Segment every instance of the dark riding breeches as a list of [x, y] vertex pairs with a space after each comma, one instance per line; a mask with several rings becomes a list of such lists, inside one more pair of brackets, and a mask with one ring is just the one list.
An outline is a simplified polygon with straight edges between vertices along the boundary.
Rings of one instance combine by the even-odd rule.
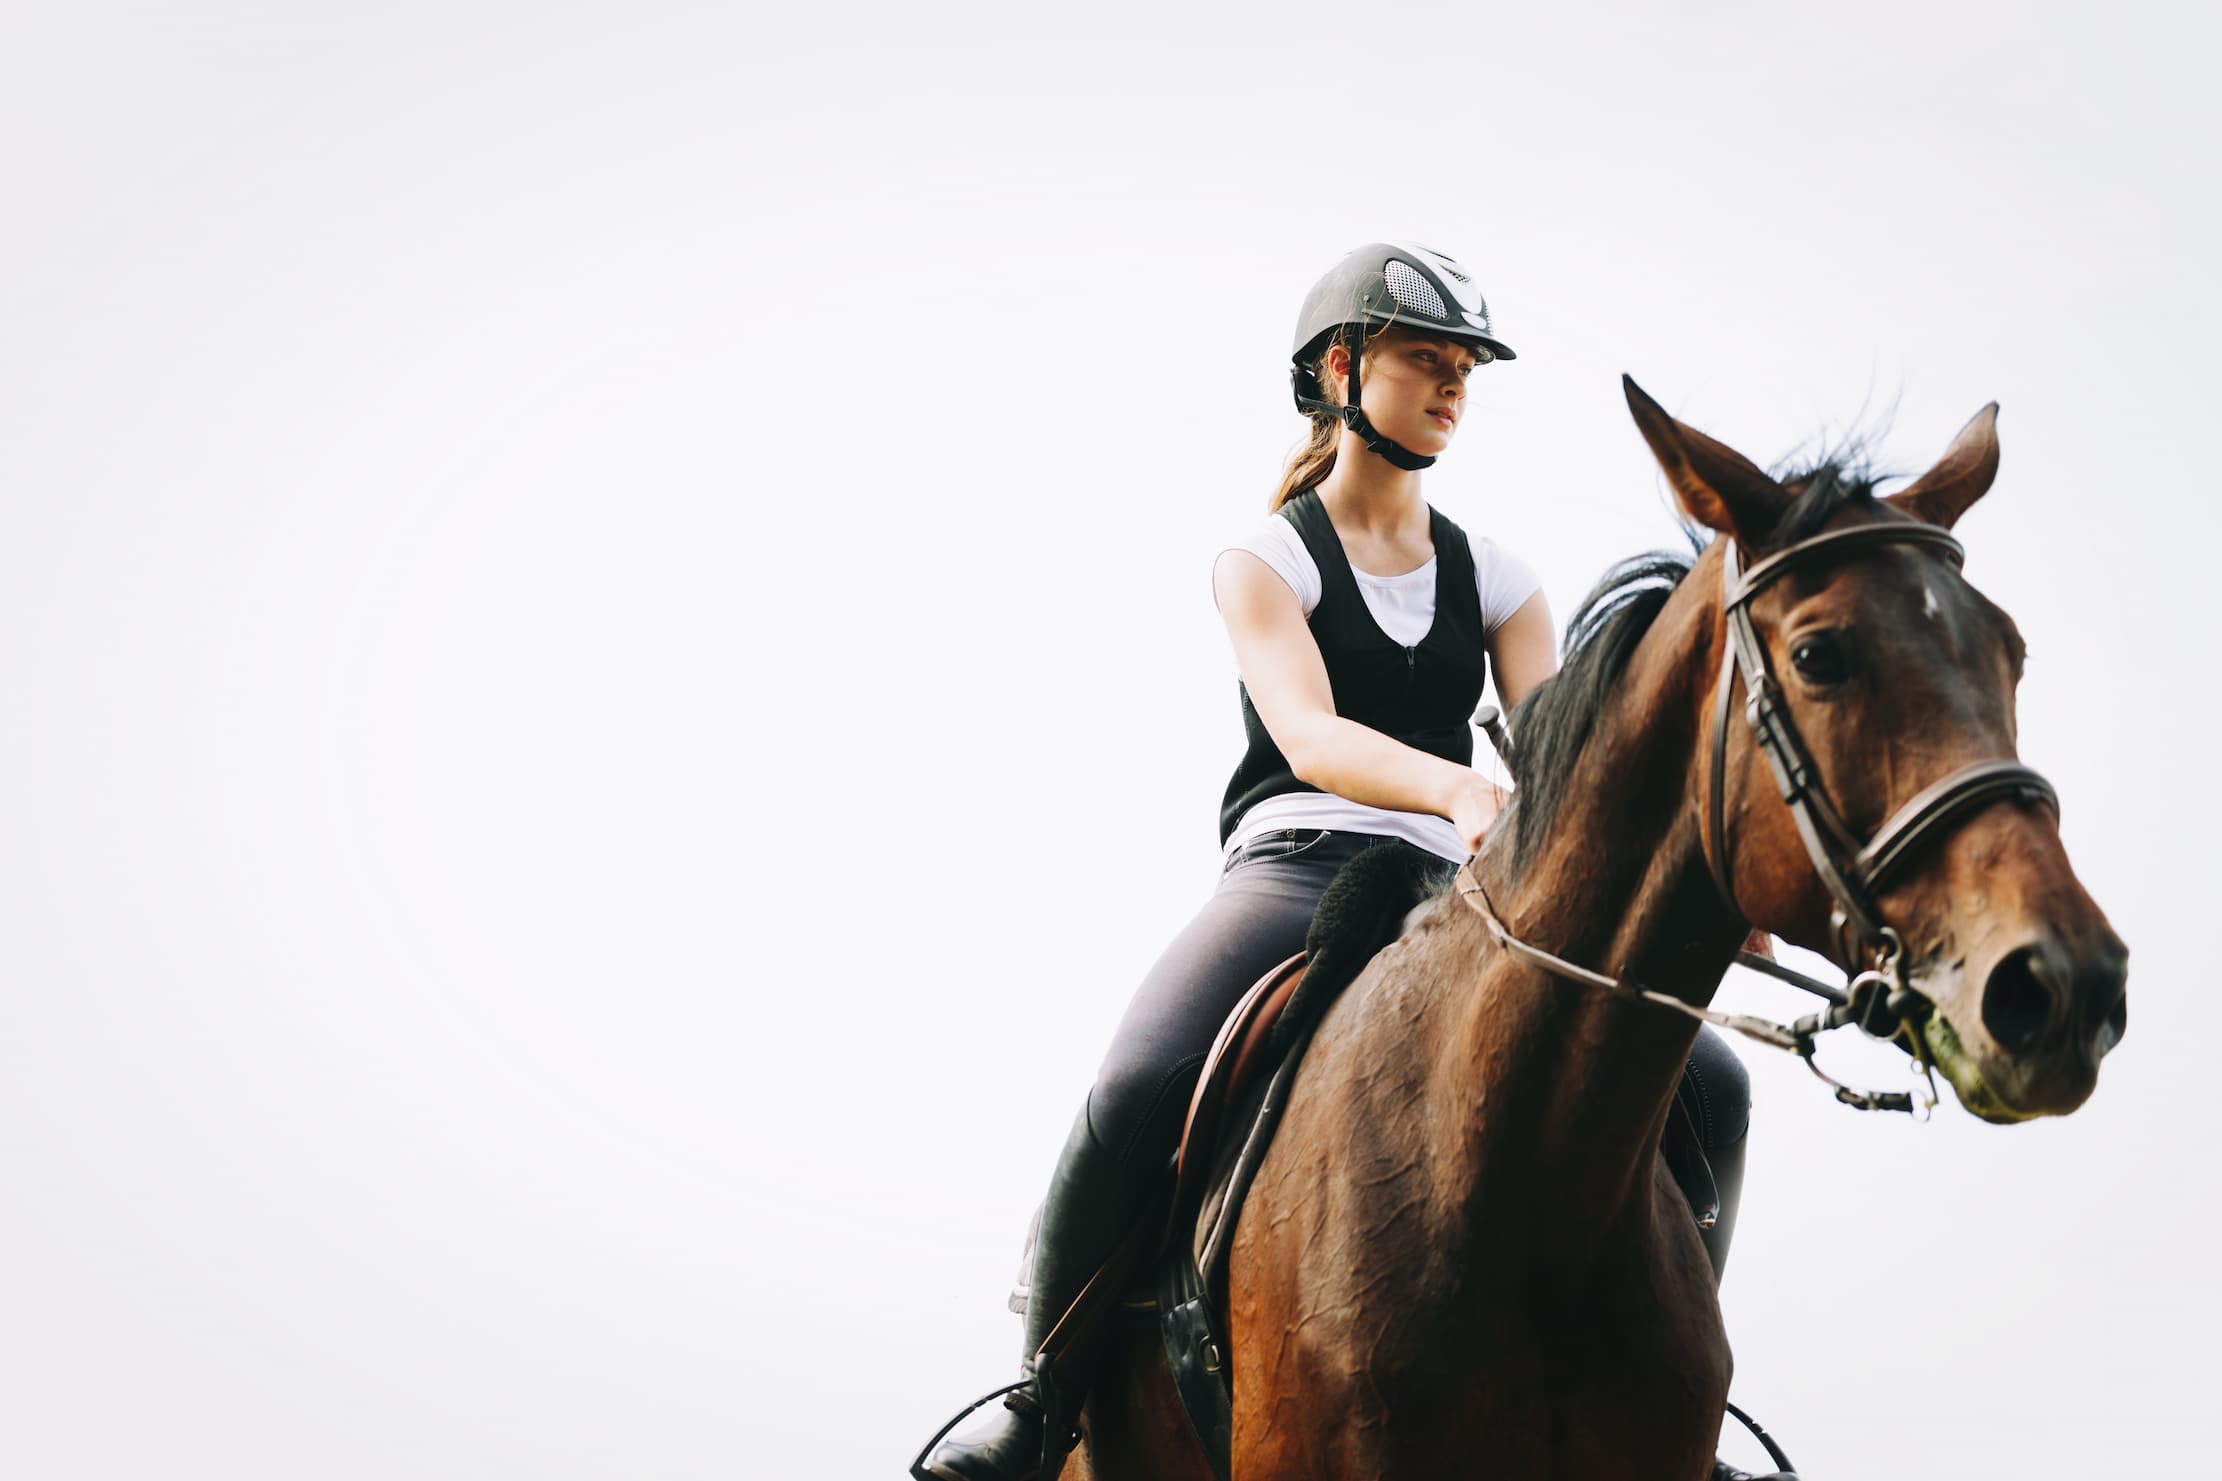
[[[1086, 1103], [1086, 1122], [1098, 1150], [1113, 1157], [1129, 1191], [1143, 1192], [1162, 1171], [1175, 1146], [1195, 1078], [1225, 1018], [1248, 989], [1272, 967], [1303, 949], [1311, 917], [1335, 874], [1364, 848], [1389, 840], [1374, 835], [1297, 829], [1272, 831], [1245, 843], [1228, 864], [1212, 897], [1167, 947], [1137, 990], [1113, 1038]], [[1718, 1033], [1702, 1027], [1682, 1087], [1708, 1156], [1739, 1148], [1748, 1123], [1749, 1083], [1742, 1064]]]

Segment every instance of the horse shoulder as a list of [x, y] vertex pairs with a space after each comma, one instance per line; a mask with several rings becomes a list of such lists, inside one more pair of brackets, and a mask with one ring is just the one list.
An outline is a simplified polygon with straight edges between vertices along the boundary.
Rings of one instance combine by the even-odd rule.
[[[1236, 1362], [1237, 1449], [1296, 1443], [1266, 1435], [1308, 1427], [1276, 1424], [1273, 1409], [1285, 1403], [1340, 1402], [1358, 1406], [1352, 1421], [1362, 1429], [1368, 1400], [1407, 1385], [1390, 1367], [1428, 1346], [1387, 1330], [1435, 1307], [1425, 1289], [1448, 1279], [1438, 1227], [1442, 1189], [1433, 1155], [1440, 1138], [1434, 1085], [1442, 1042], [1439, 984], [1430, 983], [1426, 953], [1408, 935], [1379, 954], [1323, 1017], [1298, 1075], [1287, 1112], [1245, 1204], [1230, 1261], [1229, 1308]], [[1333, 1458], [1290, 1456], [1285, 1467], [1295, 1474]]]

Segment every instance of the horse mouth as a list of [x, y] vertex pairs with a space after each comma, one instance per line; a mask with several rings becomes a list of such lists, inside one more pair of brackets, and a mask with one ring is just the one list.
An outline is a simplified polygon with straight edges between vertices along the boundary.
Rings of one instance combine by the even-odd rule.
[[2036, 1118], [2043, 1112], [2021, 1110], [2009, 1104], [1986, 1080], [1974, 1056], [1966, 1048], [1948, 1018], [1933, 1009], [1912, 1025], [1936, 1070], [1947, 1079], [1965, 1110], [1980, 1119], [1993, 1124], [2013, 1124]]

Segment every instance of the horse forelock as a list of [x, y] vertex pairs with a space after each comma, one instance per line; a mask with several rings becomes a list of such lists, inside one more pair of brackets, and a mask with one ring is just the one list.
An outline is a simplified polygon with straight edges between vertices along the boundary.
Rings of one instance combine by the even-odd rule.
[[[1507, 815], [1512, 825], [1510, 866], [1516, 872], [1531, 861], [1562, 807], [1573, 772], [1616, 694], [1643, 639], [1650, 634], [1673, 594], [1714, 547], [1703, 531], [1685, 525], [1690, 551], [1653, 551], [1625, 559], [1612, 566], [1577, 606], [1564, 627], [1561, 670], [1529, 695], [1509, 718], [1519, 756], [1518, 799]], [[1873, 497], [1880, 475], [1871, 467], [1857, 435], [1797, 466], [1779, 465], [1771, 475], [1793, 498], [1761, 542], [1762, 551], [1810, 537], [1848, 509], [1864, 508], [1884, 517], [1898, 517]]]

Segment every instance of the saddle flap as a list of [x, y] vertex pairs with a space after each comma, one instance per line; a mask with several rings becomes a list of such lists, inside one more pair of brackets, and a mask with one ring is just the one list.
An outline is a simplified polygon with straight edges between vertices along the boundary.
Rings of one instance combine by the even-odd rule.
[[1176, 1210], [1197, 1178], [1208, 1173], [1218, 1128], [1227, 1105], [1238, 1097], [1261, 1061], [1262, 1047], [1305, 974], [1306, 954], [1300, 952], [1278, 965], [1252, 986], [1219, 1030], [1196, 1083], [1175, 1160]]

